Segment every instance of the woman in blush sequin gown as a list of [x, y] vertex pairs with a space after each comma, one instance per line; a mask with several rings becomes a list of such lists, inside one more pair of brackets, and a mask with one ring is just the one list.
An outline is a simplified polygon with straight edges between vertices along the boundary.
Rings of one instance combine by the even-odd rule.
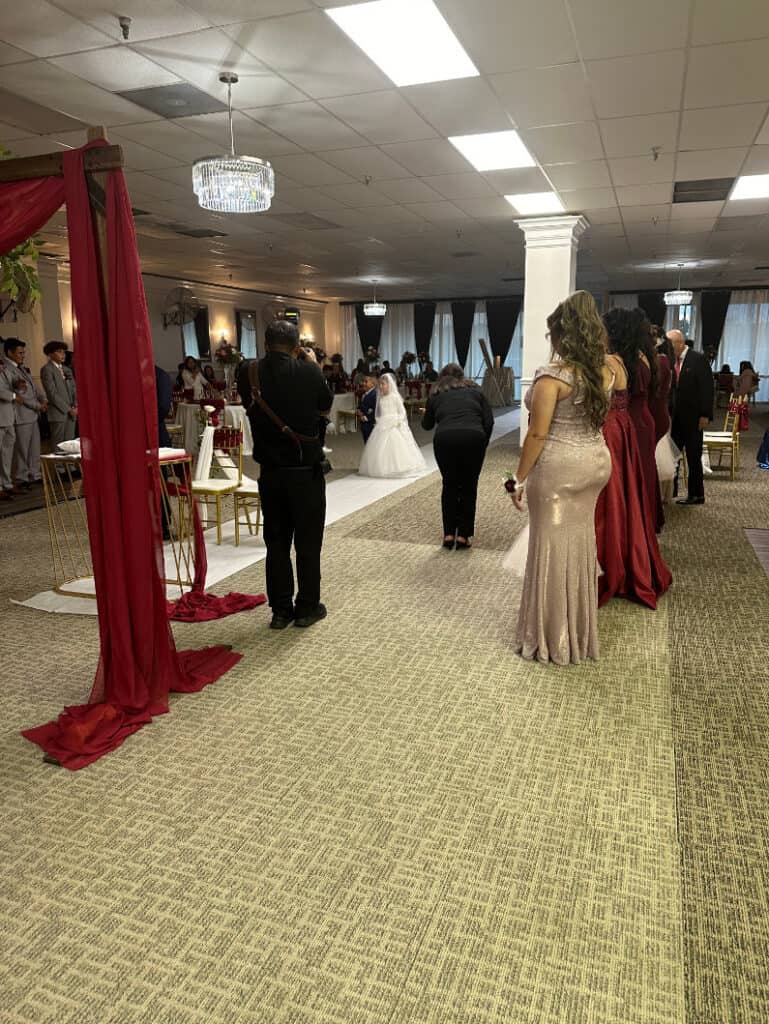
[[635, 429], [628, 413], [627, 373], [619, 356], [609, 355], [606, 361], [615, 374], [609, 413], [603, 425], [603, 435], [611, 455], [612, 467], [609, 482], [599, 497], [596, 507], [595, 523], [598, 558], [602, 571], [598, 584], [599, 606], [603, 606], [613, 597], [625, 597], [655, 609], [658, 597], [666, 591], [673, 579], [661, 556], [654, 528], [646, 513], [642, 474]]
[[608, 409], [612, 374], [605, 361], [604, 329], [591, 294], [580, 290], [560, 304], [547, 320], [555, 361], [538, 369], [524, 400], [531, 416], [516, 477], [518, 486], [512, 496], [514, 505], [520, 510], [524, 490], [529, 506], [529, 543], [517, 631], [516, 650], [525, 659], [566, 665], [599, 656], [597, 623], [598, 601], [598, 568], [594, 519], [596, 500], [610, 477], [611, 459], [600, 429]]

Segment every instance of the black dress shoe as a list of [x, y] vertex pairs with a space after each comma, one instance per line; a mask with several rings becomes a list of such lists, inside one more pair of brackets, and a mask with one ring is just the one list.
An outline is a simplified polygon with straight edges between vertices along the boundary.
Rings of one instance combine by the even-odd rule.
[[676, 502], [679, 505], [703, 505], [705, 501], [704, 497], [695, 497], [694, 496], [680, 499]]
[[269, 625], [269, 628], [275, 630], [282, 630], [291, 625], [294, 621], [294, 614], [285, 612], [283, 613], [275, 613]]
[[300, 616], [295, 619], [295, 626], [302, 628], [306, 628], [311, 626], [317, 622], [326, 618], [328, 613], [325, 605], [319, 604], [313, 612]]

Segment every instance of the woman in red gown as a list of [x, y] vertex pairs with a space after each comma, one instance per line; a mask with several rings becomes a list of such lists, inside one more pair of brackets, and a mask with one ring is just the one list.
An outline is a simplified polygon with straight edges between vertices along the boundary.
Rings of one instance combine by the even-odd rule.
[[659, 443], [660, 439], [668, 432], [671, 423], [669, 405], [669, 399], [672, 383], [672, 370], [673, 358], [672, 345], [664, 334], [661, 340], [655, 344], [655, 339], [652, 335], [645, 350], [649, 363], [656, 357], [657, 373], [657, 383], [655, 395], [650, 397], [650, 408], [655, 426], [655, 443]]
[[612, 467], [610, 480], [598, 500], [595, 519], [598, 561], [603, 571], [599, 579], [599, 608], [616, 596], [635, 600], [652, 609], [656, 608], [657, 600], [670, 586], [672, 577], [660, 553], [654, 528], [647, 512], [642, 472], [635, 429], [628, 413], [627, 375], [622, 361], [617, 355], [609, 355], [606, 361], [616, 376], [610, 410], [603, 427], [604, 438], [611, 454]]
[[649, 337], [649, 323], [643, 310], [639, 308], [630, 310], [616, 308], [609, 310], [604, 319], [609, 339], [609, 351], [620, 356], [626, 368], [629, 394], [628, 411], [636, 430], [648, 515], [658, 533], [665, 523], [655, 456], [655, 425], [648, 402], [656, 394], [657, 378], [657, 363], [650, 363], [643, 351]]

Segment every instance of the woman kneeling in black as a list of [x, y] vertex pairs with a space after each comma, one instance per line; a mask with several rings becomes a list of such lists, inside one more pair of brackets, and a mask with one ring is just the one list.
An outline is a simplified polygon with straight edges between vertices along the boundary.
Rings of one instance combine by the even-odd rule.
[[430, 430], [437, 425], [434, 441], [435, 456], [443, 479], [442, 504], [444, 534], [443, 547], [465, 549], [470, 548], [474, 530], [478, 481], [493, 427], [493, 416], [490, 405], [475, 382], [466, 378], [461, 367], [456, 364], [449, 364], [443, 368], [428, 400], [422, 423], [423, 429]]

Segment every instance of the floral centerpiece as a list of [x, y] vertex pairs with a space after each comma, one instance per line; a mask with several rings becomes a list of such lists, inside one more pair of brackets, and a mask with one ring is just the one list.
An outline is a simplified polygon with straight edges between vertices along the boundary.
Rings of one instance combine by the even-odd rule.
[[223, 340], [217, 349], [214, 355], [215, 360], [223, 369], [225, 381], [228, 389], [232, 388], [234, 380], [236, 367], [243, 359], [242, 353], [231, 344]]

